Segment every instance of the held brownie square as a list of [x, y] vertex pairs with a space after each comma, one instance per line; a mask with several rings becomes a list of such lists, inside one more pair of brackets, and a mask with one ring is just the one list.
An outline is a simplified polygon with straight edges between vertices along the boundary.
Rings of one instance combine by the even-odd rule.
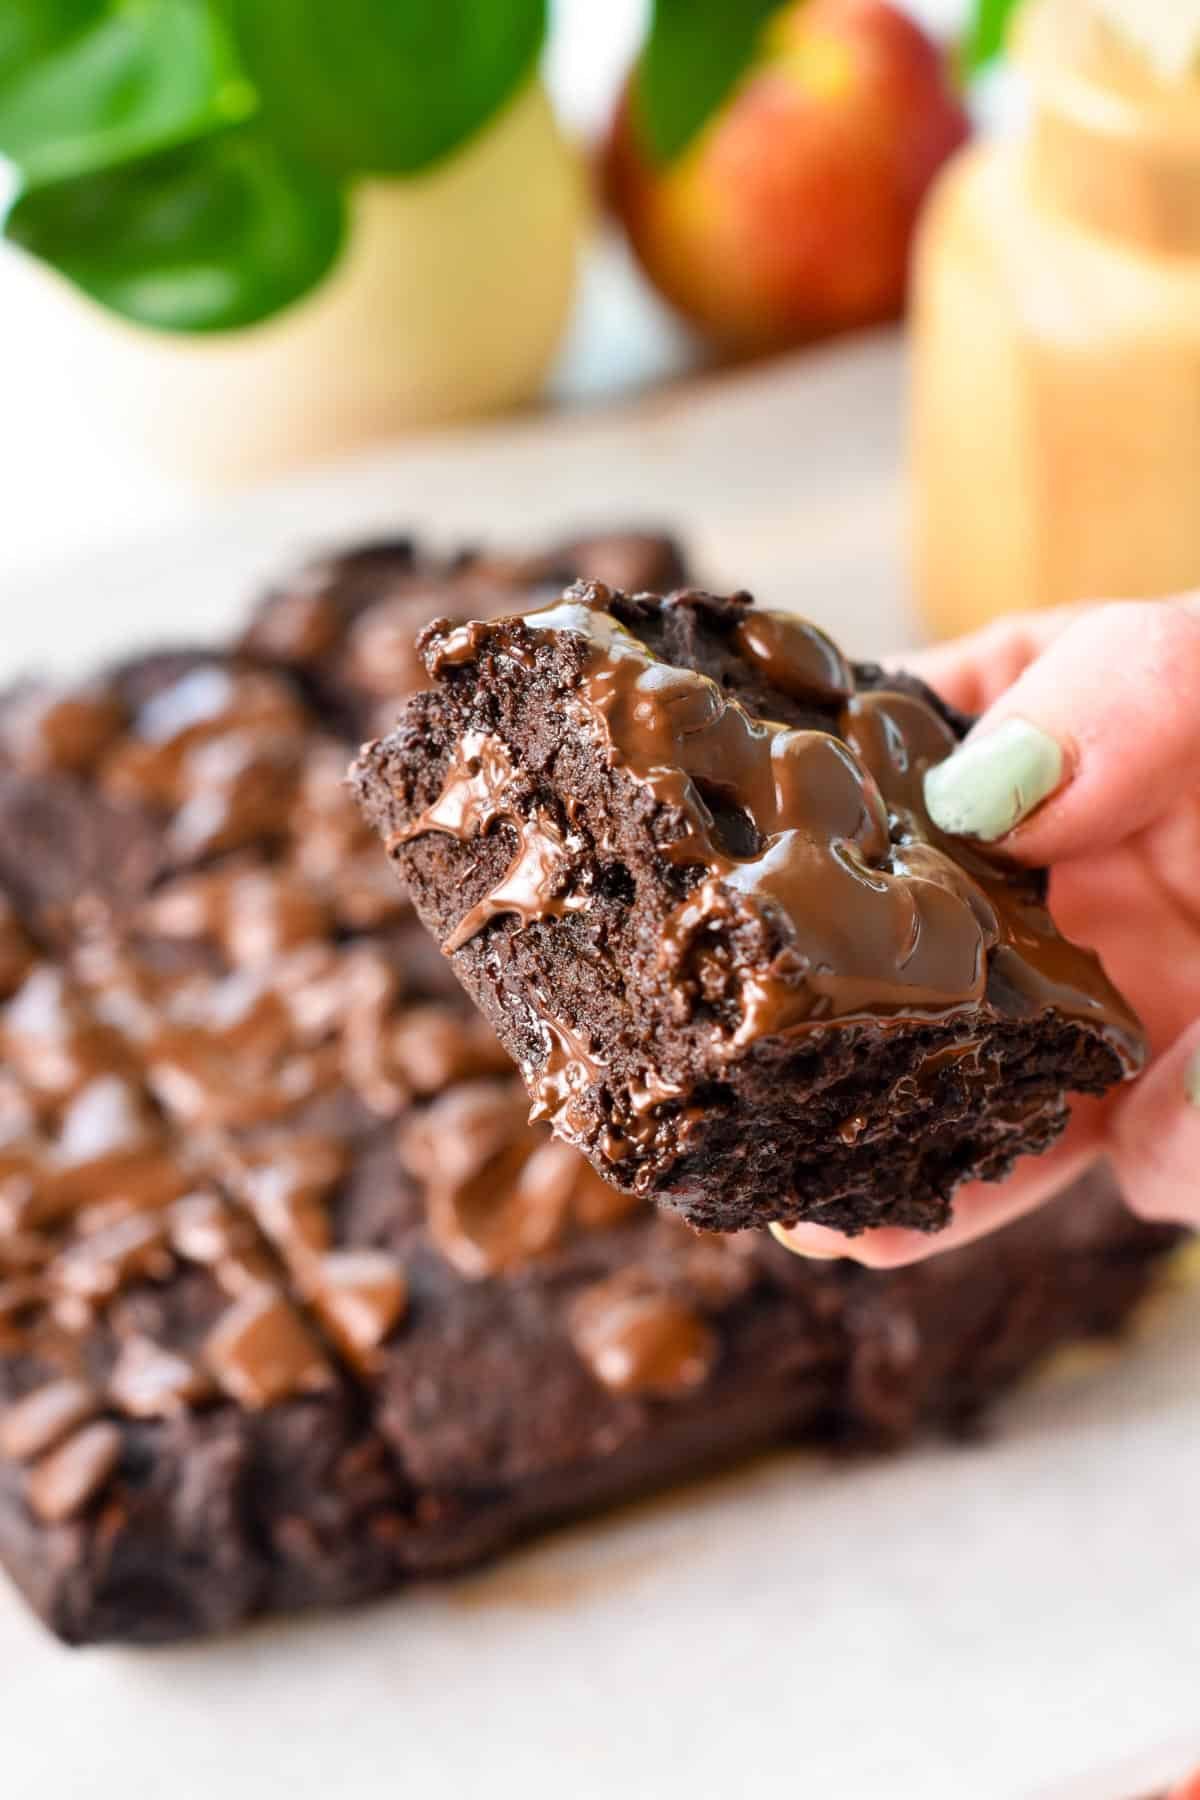
[[924, 772], [949, 754], [967, 726], [917, 680], [848, 661], [820, 631], [794, 617], [696, 591], [629, 597], [596, 582], [579, 582], [548, 608], [464, 626], [431, 625], [421, 643], [436, 689], [411, 697], [394, 732], [361, 752], [355, 785], [420, 913], [522, 1071], [535, 1110], [614, 1184], [664, 1200], [703, 1229], [813, 1220], [853, 1233], [885, 1223], [935, 1231], [946, 1224], [960, 1182], [1003, 1177], [1018, 1155], [1045, 1150], [1065, 1126], [1068, 1091], [1099, 1094], [1140, 1067], [1141, 1028], [1092, 955], [1061, 937], [1046, 907], [1046, 879], [938, 832], [923, 806]]

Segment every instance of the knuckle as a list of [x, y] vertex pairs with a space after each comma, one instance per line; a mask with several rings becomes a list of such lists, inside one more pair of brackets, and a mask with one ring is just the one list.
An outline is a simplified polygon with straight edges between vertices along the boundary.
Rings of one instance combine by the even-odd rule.
[[1193, 727], [1200, 714], [1200, 610], [1178, 602], [1116, 601], [1098, 607], [1070, 626], [1060, 642], [1059, 655], [1063, 668], [1081, 667], [1108, 677], [1116, 688], [1128, 692], [1135, 687], [1159, 727], [1168, 730], [1177, 722]]

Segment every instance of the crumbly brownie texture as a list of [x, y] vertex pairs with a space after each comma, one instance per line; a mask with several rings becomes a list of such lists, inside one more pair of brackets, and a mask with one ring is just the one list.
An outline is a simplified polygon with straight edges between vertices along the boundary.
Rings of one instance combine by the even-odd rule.
[[171, 654], [141, 659], [73, 692], [26, 689], [0, 705], [0, 1558], [40, 1615], [67, 1642], [153, 1642], [225, 1629], [260, 1612], [350, 1601], [479, 1561], [522, 1533], [780, 1439], [899, 1443], [923, 1426], [959, 1426], [1057, 1344], [1120, 1325], [1174, 1236], [1134, 1222], [1102, 1176], [991, 1244], [885, 1279], [845, 1265], [805, 1266], [763, 1236], [706, 1240], [614, 1190], [543, 1128], [530, 1127], [511, 1067], [415, 923], [340, 782], [347, 751], [330, 727], [344, 700], [317, 705], [327, 672], [238, 655]]
[[285, 665], [312, 687], [326, 708], [339, 712], [349, 735], [358, 740], [392, 724], [398, 702], [425, 685], [425, 671], [415, 645], [420, 629], [435, 617], [460, 622], [512, 611], [517, 595], [532, 603], [551, 597], [575, 578], [593, 578], [630, 590], [671, 588], [688, 579], [682, 550], [670, 536], [631, 530], [566, 539], [537, 554], [506, 556], [468, 550], [440, 560], [425, 553], [409, 538], [382, 540], [336, 556], [317, 558], [262, 598], [241, 640], [243, 651]]
[[593, 581], [532, 614], [427, 630], [421, 644], [437, 689], [411, 698], [395, 731], [361, 753], [356, 786], [420, 912], [521, 1070], [536, 1109], [610, 1181], [667, 1202], [698, 1227], [720, 1230], [809, 1219], [852, 1233], [884, 1223], [940, 1230], [961, 1181], [1002, 1177], [1020, 1154], [1045, 1150], [1065, 1125], [1067, 1090], [1098, 1094], [1140, 1066], [1141, 1029], [1092, 956], [1061, 938], [1045, 907], [1045, 880], [940, 834], [923, 806], [923, 772], [951, 752], [965, 725], [916, 680], [849, 663], [823, 634], [799, 619], [695, 591], [630, 598]]

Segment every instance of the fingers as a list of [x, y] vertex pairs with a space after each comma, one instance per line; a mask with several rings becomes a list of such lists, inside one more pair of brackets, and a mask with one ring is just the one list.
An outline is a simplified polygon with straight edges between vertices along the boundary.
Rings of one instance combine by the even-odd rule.
[[1200, 1024], [1192, 1026], [1130, 1090], [1113, 1113], [1110, 1128], [1111, 1155], [1129, 1204], [1144, 1218], [1200, 1226]]
[[970, 714], [982, 714], [1064, 630], [1087, 610], [1079, 605], [1009, 615], [963, 638], [916, 652], [903, 652], [889, 659], [891, 666], [917, 674], [954, 707]]
[[847, 1259], [876, 1270], [906, 1266], [960, 1247], [1022, 1217], [1071, 1183], [1100, 1155], [1101, 1107], [1083, 1101], [1076, 1106], [1069, 1129], [1051, 1151], [1040, 1157], [1026, 1159], [1011, 1178], [1000, 1184], [974, 1183], [959, 1189], [954, 1200], [954, 1217], [946, 1230], [933, 1234], [883, 1227], [852, 1238], [818, 1225], [770, 1228], [777, 1241], [797, 1255], [815, 1260]]
[[989, 709], [958, 752], [927, 775], [926, 797], [933, 819], [946, 831], [1004, 843], [1005, 852], [1032, 863], [1051, 863], [1108, 848], [1140, 830], [1195, 788], [1200, 758], [1200, 597], [1173, 603], [1117, 603], [1088, 610], [1067, 623]]
[[1115, 850], [1058, 864], [1052, 871], [1049, 895], [1051, 912], [1061, 931], [1071, 940], [1101, 951], [1105, 971], [1141, 1017], [1154, 1056], [1166, 1051], [1200, 1016], [1200, 783], [1195, 803], [1183, 806]]

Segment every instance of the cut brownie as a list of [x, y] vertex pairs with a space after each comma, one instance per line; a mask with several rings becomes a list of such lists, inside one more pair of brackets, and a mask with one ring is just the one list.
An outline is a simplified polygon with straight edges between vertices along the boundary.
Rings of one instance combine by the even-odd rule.
[[705, 1240], [610, 1187], [542, 1127], [531, 1127], [511, 1066], [410, 911], [343, 787], [344, 641], [336, 637], [327, 663], [197, 651], [141, 657], [81, 691], [24, 690], [0, 708], [0, 1560], [51, 1627], [69, 1642], [154, 1641], [223, 1629], [262, 1611], [344, 1602], [474, 1562], [534, 1528], [780, 1439], [900, 1443], [922, 1426], [958, 1426], [1058, 1344], [1120, 1325], [1176, 1236], [1135, 1222], [1102, 1176], [993, 1242], [892, 1277], [801, 1263], [763, 1236]]
[[566, 539], [537, 554], [501, 556], [471, 549], [440, 559], [423, 552], [408, 538], [384, 540], [314, 559], [263, 597], [240, 641], [245, 652], [286, 666], [311, 684], [325, 703], [335, 708], [357, 739], [391, 725], [397, 703], [424, 684], [424, 668], [414, 646], [419, 630], [435, 617], [459, 622], [512, 611], [516, 605], [547, 599], [577, 578], [592, 578], [632, 590], [671, 588], [689, 579], [682, 551], [672, 537], [641, 530], [625, 530]]
[[397, 1134], [385, 1133], [325, 1190], [321, 1205], [335, 1256], [382, 1251], [404, 1265], [409, 1296], [404, 1324], [373, 1351], [375, 1423], [418, 1491], [422, 1530], [405, 1544], [411, 1565], [432, 1573], [499, 1548], [517, 1532], [638, 1492], [678, 1474], [784, 1439], [897, 1446], [928, 1427], [959, 1429], [1067, 1336], [1110, 1332], [1146, 1284], [1152, 1259], [1174, 1235], [1149, 1233], [1124, 1210], [1109, 1178], [1099, 1171], [1040, 1215], [984, 1244], [881, 1278], [848, 1263], [806, 1266], [762, 1233], [699, 1238], [677, 1219], [620, 1196], [568, 1148], [526, 1123], [519, 1083], [492, 1079], [459, 1084], [405, 1116]]
[[437, 689], [411, 698], [393, 734], [366, 747], [356, 768], [357, 788], [420, 912], [522, 1071], [536, 1111], [613, 1183], [664, 1200], [704, 1229], [812, 1220], [852, 1233], [884, 1223], [939, 1230], [961, 1181], [1002, 1177], [1020, 1154], [1046, 1149], [1066, 1123], [1068, 1090], [1098, 1094], [1140, 1066], [1141, 1029], [1092, 956], [1061, 938], [1045, 907], [1045, 879], [938, 832], [923, 805], [923, 773], [951, 752], [964, 726], [917, 681], [848, 662], [818, 630], [795, 618], [694, 591], [632, 598], [588, 582], [547, 608], [497, 621], [430, 628], [422, 647]]

